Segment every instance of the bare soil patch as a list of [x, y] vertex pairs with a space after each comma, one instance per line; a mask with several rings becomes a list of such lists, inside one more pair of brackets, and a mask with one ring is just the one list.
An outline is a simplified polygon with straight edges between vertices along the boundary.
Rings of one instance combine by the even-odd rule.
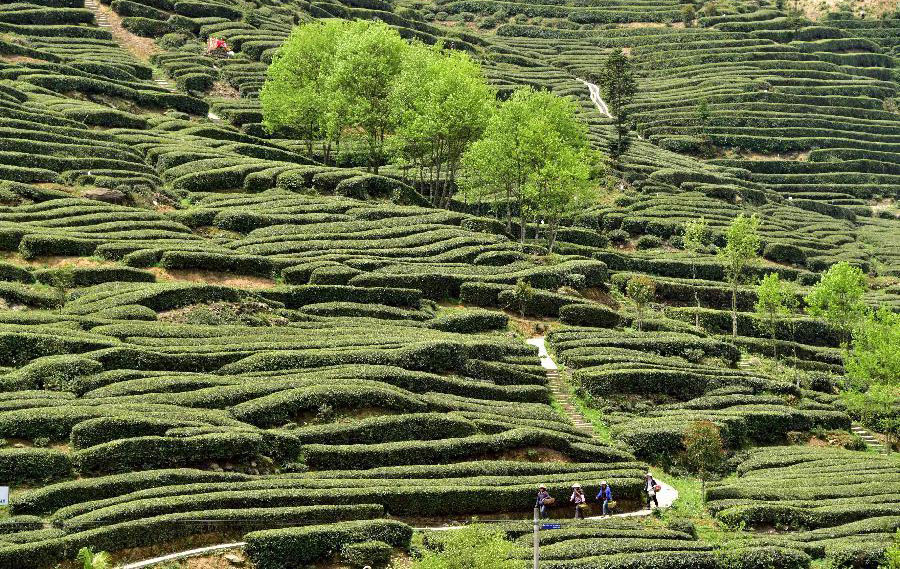
[[[115, 562], [121, 564], [139, 561], [188, 550], [213, 545], [241, 541], [242, 533], [217, 532], [188, 537], [166, 543], [146, 547], [126, 549], [112, 553]], [[194, 569], [222, 569], [234, 566], [224, 565], [193, 566], [187, 565], [174, 565], [178, 567], [190, 567]], [[61, 569], [81, 569], [81, 565], [77, 565], [73, 563], [65, 563], [61, 565]], [[221, 556], [212, 554], [202, 557], [198, 557], [197, 561], [206, 558], [212, 559]], [[161, 564], [160, 568], [166, 567], [165, 563]], [[221, 553], [232, 553], [231, 550]], [[180, 563], [188, 563], [187, 559]], [[252, 567], [248, 565], [244, 567]]]
[[224, 81], [219, 80], [214, 82], [210, 92], [210, 96], [231, 99], [237, 99], [241, 97], [239, 91]]
[[784, 160], [793, 161], [808, 161], [809, 151], [801, 151], [781, 153], [769, 154], [754, 152], [745, 152], [747, 151], [737, 153], [740, 158], [745, 160], [758, 161]]
[[37, 268], [55, 268], [65, 266], [78, 268], [108, 266], [116, 266], [117, 263], [100, 259], [84, 257], [54, 256], [42, 257], [35, 259], [24, 259], [19, 253], [4, 253], [0, 257], [3, 261], [30, 269]]
[[98, 3], [98, 8], [96, 12], [106, 14], [110, 27], [110, 32], [117, 43], [138, 59], [142, 61], [149, 61], [151, 55], [152, 55], [160, 50], [153, 39], [140, 37], [126, 30], [122, 25], [122, 18], [117, 15], [111, 8]]
[[238, 288], [251, 289], [259, 289], [272, 287], [276, 284], [274, 280], [269, 278], [237, 275], [209, 271], [191, 270], [168, 270], [161, 268], [155, 267], [148, 269], [155, 274], [160, 281], [182, 281], [224, 285]]
[[0, 60], [10, 63], [45, 63], [45, 61], [40, 59], [22, 55], [0, 55]]
[[568, 463], [573, 462], [571, 458], [559, 451], [546, 447], [529, 447], [527, 448], [515, 449], [497, 453], [493, 453], [472, 459], [475, 460], [493, 460], [544, 463], [559, 462]]
[[683, 22], [664, 23], [658, 22], [631, 22], [627, 23], [621, 23], [616, 27], [625, 28], [664, 28], [668, 27], [675, 28], [684, 28], [685, 26]]
[[789, 0], [788, 6], [799, 10], [807, 18], [815, 21], [824, 18], [826, 14], [838, 11], [847, 6], [856, 17], [863, 18], [877, 18], [896, 9], [897, 5], [896, 0]]

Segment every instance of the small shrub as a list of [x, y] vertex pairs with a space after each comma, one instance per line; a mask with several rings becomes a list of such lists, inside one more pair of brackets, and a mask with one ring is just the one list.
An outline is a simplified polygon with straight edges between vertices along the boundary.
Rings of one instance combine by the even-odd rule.
[[629, 242], [630, 236], [628, 232], [622, 229], [615, 229], [608, 232], [607, 236], [609, 240], [609, 242], [617, 246], [622, 246]]
[[662, 246], [662, 239], [657, 236], [653, 235], [643, 235], [637, 240], [636, 245], [637, 249], [641, 250], [645, 250], [659, 248]]

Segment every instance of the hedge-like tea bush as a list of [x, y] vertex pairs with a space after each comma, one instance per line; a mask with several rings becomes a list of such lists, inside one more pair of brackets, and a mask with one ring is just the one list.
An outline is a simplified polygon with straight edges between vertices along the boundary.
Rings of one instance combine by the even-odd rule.
[[68, 456], [64, 453], [55, 449], [43, 448], [1, 448], [0, 453], [0, 479], [14, 483], [34, 483], [69, 476], [72, 470], [72, 465]]
[[255, 532], [244, 536], [247, 543], [245, 551], [258, 569], [287, 569], [299, 563], [307, 564], [324, 560], [334, 553], [339, 552], [344, 545], [348, 544], [375, 540], [386, 543], [393, 547], [408, 547], [412, 536], [412, 528], [398, 521], [386, 520], [345, 522], [328, 525]]
[[615, 311], [599, 304], [571, 304], [560, 307], [559, 312], [559, 317], [562, 322], [576, 326], [587, 326], [607, 328], [613, 328], [619, 325], [621, 321], [621, 316]]

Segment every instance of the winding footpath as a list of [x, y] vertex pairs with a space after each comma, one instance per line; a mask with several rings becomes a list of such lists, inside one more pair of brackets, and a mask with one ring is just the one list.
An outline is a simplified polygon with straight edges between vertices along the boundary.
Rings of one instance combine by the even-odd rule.
[[587, 86], [589, 91], [591, 100], [602, 114], [608, 118], [612, 118], [607, 105], [601, 97], [599, 86], [582, 79], [577, 79], [582, 83]]
[[[558, 366], [547, 351], [544, 336], [539, 336], [525, 341], [530, 345], [537, 347], [541, 365], [546, 371], [548, 383], [555, 398], [561, 405], [568, 419], [581, 430], [591, 433], [592, 427], [589, 422], [580, 412], [574, 404], [570, 390], [560, 375]], [[661, 488], [657, 495], [660, 510], [670, 507], [678, 497], [678, 491], [673, 487], [661, 481], [654, 475]], [[614, 514], [610, 517], [637, 517], [651, 515], [652, 509], [643, 509], [638, 511]], [[584, 519], [593, 520], [602, 519], [602, 516], [592, 516]]]
[[[547, 373], [549, 387], [561, 405], [567, 417], [576, 427], [588, 433], [592, 433], [592, 426], [573, 403], [571, 393], [561, 376], [557, 365], [547, 351], [544, 336], [528, 339], [527, 344], [537, 347], [541, 364]], [[143, 569], [160, 564], [213, 553], [244, 548], [247, 542], [233, 542], [194, 549], [118, 566], [118, 569]], [[656, 494], [660, 509], [670, 508], [679, 495], [675, 488], [657, 479], [662, 489]], [[649, 508], [636, 511], [616, 514], [609, 516], [614, 518], [650, 516], [653, 512]], [[450, 531], [465, 528], [464, 524], [448, 526], [416, 527], [419, 531]], [[589, 516], [584, 520], [604, 520], [605, 516]], [[552, 519], [547, 522], [564, 523], [569, 520]]]

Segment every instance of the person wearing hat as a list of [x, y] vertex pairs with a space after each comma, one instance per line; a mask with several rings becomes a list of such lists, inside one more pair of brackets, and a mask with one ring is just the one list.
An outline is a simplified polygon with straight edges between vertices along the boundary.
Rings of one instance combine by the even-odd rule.
[[575, 505], [575, 519], [584, 519], [583, 511], [586, 505], [586, 498], [582, 488], [579, 483], [573, 484], [573, 492], [569, 500]]
[[602, 505], [602, 516], [609, 516], [609, 504], [612, 500], [611, 488], [610, 487], [605, 480], [600, 482], [600, 488], [596, 498]]
[[651, 509], [651, 502], [656, 505], [657, 509], [659, 506], [656, 495], [660, 487], [649, 471], [645, 475], [645, 484], [644, 488], [647, 495], [647, 510]]
[[549, 493], [545, 485], [540, 485], [537, 497], [536, 505], [539, 509], [541, 518], [548, 518], [548, 508], [555, 501]]

